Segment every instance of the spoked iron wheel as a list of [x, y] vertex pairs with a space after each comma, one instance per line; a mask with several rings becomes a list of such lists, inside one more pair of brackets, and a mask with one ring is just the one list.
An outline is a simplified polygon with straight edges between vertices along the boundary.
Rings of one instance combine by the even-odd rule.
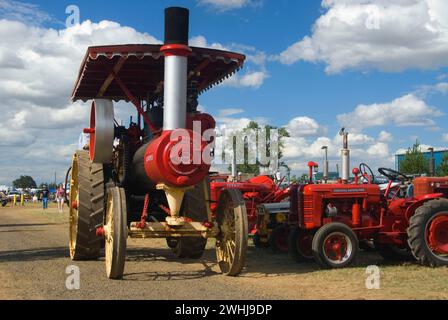
[[222, 192], [219, 198], [217, 212], [217, 221], [220, 231], [216, 239], [216, 252], [218, 263], [222, 273], [229, 276], [236, 276], [241, 272], [244, 266], [246, 258], [248, 238], [248, 225], [246, 208], [243, 197], [240, 191], [235, 189], [227, 189]]
[[417, 209], [415, 215], [411, 217], [408, 230], [408, 243], [415, 258], [422, 264], [432, 266], [448, 266], [448, 199], [440, 199], [427, 202]]
[[69, 223], [70, 227], [69, 232], [69, 242], [70, 256], [72, 260], [82, 260], [95, 259], [99, 257], [100, 253], [101, 238], [96, 236], [96, 226], [101, 224], [102, 220], [104, 203], [103, 205], [103, 175], [102, 166], [94, 165], [90, 163], [89, 155], [87, 151], [78, 151], [73, 155], [70, 185], [69, 206], [70, 210], [69, 214], [70, 218]]
[[106, 272], [109, 279], [118, 279], [122, 278], [124, 270], [126, 253], [127, 227], [127, 222], [126, 199], [124, 189], [115, 187], [109, 189], [107, 201], [106, 222], [104, 226], [105, 244], [105, 250]]
[[344, 224], [338, 223], [332, 223], [325, 225], [318, 230], [313, 238], [312, 247], [314, 257], [320, 266], [327, 268], [342, 268], [348, 266], [355, 258], [357, 254], [359, 245], [358, 244], [358, 239], [352, 230]]

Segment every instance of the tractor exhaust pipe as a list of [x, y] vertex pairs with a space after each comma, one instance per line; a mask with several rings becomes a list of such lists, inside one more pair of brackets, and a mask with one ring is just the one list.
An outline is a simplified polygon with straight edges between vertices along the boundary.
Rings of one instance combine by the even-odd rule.
[[164, 46], [160, 49], [165, 58], [164, 93], [164, 103], [163, 130], [171, 130], [186, 128], [187, 94], [188, 56], [192, 53], [188, 45], [189, 29], [189, 10], [184, 8], [176, 7], [165, 8], [165, 35]]
[[339, 133], [343, 138], [343, 149], [341, 150], [342, 166], [342, 174], [341, 179], [342, 177], [342, 183], [347, 184], [349, 180], [350, 170], [350, 151], [348, 148], [348, 132], [345, 131], [345, 128], [342, 128]]

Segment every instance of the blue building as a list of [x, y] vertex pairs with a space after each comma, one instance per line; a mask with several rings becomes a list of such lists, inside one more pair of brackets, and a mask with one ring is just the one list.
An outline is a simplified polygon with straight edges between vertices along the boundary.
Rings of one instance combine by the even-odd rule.
[[[435, 167], [438, 168], [442, 162], [443, 156], [448, 153], [448, 149], [444, 149], [446, 150], [442, 150], [434, 151]], [[395, 169], [399, 171], [400, 171], [400, 164], [404, 159], [406, 154], [404, 153], [402, 154], [396, 154], [395, 157]], [[427, 151], [426, 151], [424, 152], [423, 152], [425, 159], [427, 159], [429, 164], [429, 160], [431, 156], [431, 152]]]

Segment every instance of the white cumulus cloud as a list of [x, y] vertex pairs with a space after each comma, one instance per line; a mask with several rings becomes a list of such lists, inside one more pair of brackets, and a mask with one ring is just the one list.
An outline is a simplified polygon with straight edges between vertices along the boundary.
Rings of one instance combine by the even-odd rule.
[[326, 72], [331, 73], [337, 73], [347, 69], [360, 69], [364, 70], [375, 69], [383, 71], [396, 72], [408, 69], [434, 69], [439, 67], [448, 66], [448, 1], [443, 0], [323, 0], [322, 5], [324, 12], [314, 24], [311, 35], [302, 38], [278, 55], [277, 59], [286, 65], [301, 61], [326, 64]]
[[341, 125], [360, 130], [364, 128], [389, 125], [404, 126], [432, 126], [435, 124], [433, 118], [442, 116], [444, 114], [438, 109], [428, 105], [425, 101], [413, 94], [408, 94], [387, 103], [376, 103], [369, 105], [358, 105], [353, 112], [338, 115], [337, 119]]

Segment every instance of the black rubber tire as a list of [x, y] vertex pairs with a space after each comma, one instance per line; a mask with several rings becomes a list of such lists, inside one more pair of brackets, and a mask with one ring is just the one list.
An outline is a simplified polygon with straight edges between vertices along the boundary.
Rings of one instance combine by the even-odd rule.
[[260, 236], [258, 232], [257, 232], [253, 235], [252, 240], [255, 247], [260, 248], [266, 247], [267, 246], [263, 245], [260, 239]]
[[440, 257], [433, 253], [428, 244], [426, 238], [426, 231], [428, 222], [437, 214], [443, 212], [448, 212], [448, 199], [439, 199], [435, 200], [432, 200], [425, 203], [417, 209], [414, 215], [410, 219], [407, 231], [409, 248], [410, 246], [412, 253], [420, 264], [433, 267], [444, 266], [448, 266], [448, 256], [443, 258]]
[[78, 215], [76, 229], [76, 244], [70, 248], [70, 255], [72, 260], [89, 260], [96, 259], [100, 256], [101, 238], [96, 236], [96, 228], [102, 225], [103, 221], [104, 207], [104, 178], [102, 165], [91, 164], [88, 151], [81, 150], [74, 153], [77, 158], [78, 168], [78, 190], [79, 194]]
[[381, 257], [386, 261], [396, 262], [409, 261], [413, 260], [414, 258], [409, 248], [399, 248], [393, 245], [380, 243], [375, 241], [374, 245], [376, 250]]
[[[343, 268], [349, 266], [355, 259], [358, 253], [359, 249], [359, 243], [356, 235], [351, 228], [344, 224], [336, 222], [332, 222], [323, 226], [319, 229], [317, 231], [313, 238], [312, 245], [312, 249], [314, 258], [318, 265], [324, 268]], [[325, 251], [323, 247], [326, 238], [333, 233], [340, 233], [346, 236], [350, 241], [352, 246], [352, 250], [350, 255], [347, 260], [341, 263], [334, 263], [325, 255]]]
[[232, 214], [232, 222], [234, 225], [234, 234], [235, 248], [233, 251], [233, 261], [230, 262], [220, 259], [220, 255], [225, 238], [229, 234], [224, 234], [221, 232], [216, 238], [216, 251], [218, 264], [223, 275], [230, 276], [236, 276], [241, 273], [246, 261], [248, 240], [248, 220], [245, 202], [241, 191], [237, 189], [224, 189], [219, 196], [216, 217], [217, 222], [221, 231], [225, 222], [225, 210], [229, 209]]
[[178, 240], [178, 238], [168, 237], [166, 238], [167, 246], [172, 249], [173, 249], [177, 246]]
[[[286, 254], [288, 251], [288, 227], [282, 224], [281, 225], [277, 225], [272, 231], [268, 241], [268, 243], [270, 250], [274, 253], [279, 253]], [[283, 247], [279, 246], [279, 238], [283, 236], [284, 240]]]
[[[207, 210], [206, 193], [206, 188], [210, 188], [209, 186], [208, 177], [206, 180], [198, 184], [186, 192], [181, 210], [182, 211], [182, 215], [190, 219], [195, 222], [203, 222], [208, 219]], [[172, 249], [177, 258], [198, 259], [202, 257], [207, 243], [207, 239], [200, 237], [182, 237], [177, 239], [177, 243]]]
[[[301, 236], [301, 233], [306, 232], [312, 232], [307, 230], [302, 230], [296, 227], [294, 227], [289, 231], [287, 243], [288, 245], [288, 254], [291, 259], [298, 263], [311, 262], [314, 260], [314, 255], [313, 257], [312, 252], [308, 255], [303, 252], [302, 251], [297, 245], [299, 236]], [[310, 252], [311, 250], [311, 243], [310, 245]]]
[[109, 279], [121, 279], [123, 276], [125, 264], [126, 256], [127, 226], [127, 220], [126, 197], [124, 189], [117, 187], [113, 187], [108, 190], [108, 197], [113, 203], [113, 227], [110, 229], [113, 233], [113, 241], [109, 242], [106, 239], [105, 255], [106, 253], [106, 274]]

